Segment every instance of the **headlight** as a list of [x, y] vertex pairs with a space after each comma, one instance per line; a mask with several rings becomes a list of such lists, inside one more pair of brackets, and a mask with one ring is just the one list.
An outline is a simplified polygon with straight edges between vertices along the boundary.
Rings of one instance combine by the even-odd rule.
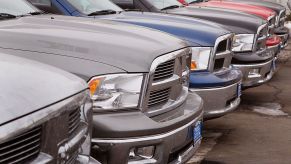
[[134, 108], [138, 107], [139, 100], [141, 89], [143, 78], [143, 74], [114, 74], [108, 75], [100, 76], [92, 78], [89, 82], [90, 93], [93, 103], [94, 108], [98, 108], [108, 110], [112, 110], [128, 108]]
[[254, 34], [238, 34], [240, 35], [235, 35], [233, 45], [233, 49], [231, 49], [235, 52], [252, 51], [253, 47], [254, 39]]
[[201, 70], [205, 70], [208, 69], [209, 62], [211, 54], [211, 52], [212, 48], [208, 47], [192, 47], [192, 56], [191, 67], [191, 71]]

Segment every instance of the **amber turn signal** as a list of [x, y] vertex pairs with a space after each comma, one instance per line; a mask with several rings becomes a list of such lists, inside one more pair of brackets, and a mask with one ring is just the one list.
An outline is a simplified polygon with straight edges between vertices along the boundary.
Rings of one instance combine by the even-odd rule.
[[191, 61], [191, 69], [192, 71], [197, 69], [197, 65], [195, 61]]
[[88, 86], [89, 84], [90, 94], [92, 97], [100, 86], [101, 84], [101, 79], [97, 78], [96, 79], [92, 79], [89, 83]]

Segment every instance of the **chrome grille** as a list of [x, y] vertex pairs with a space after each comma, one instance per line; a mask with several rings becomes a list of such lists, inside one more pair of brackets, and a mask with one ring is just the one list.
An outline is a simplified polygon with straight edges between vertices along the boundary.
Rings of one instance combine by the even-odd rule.
[[156, 81], [168, 78], [172, 76], [173, 76], [174, 71], [174, 67], [175, 61], [174, 59], [172, 60], [171, 60], [161, 64], [156, 68], [154, 76], [154, 81]]
[[280, 12], [280, 13], [278, 17], [277, 18], [277, 22], [276, 23], [278, 27], [283, 27], [286, 19], [286, 9], [285, 9], [281, 11]]
[[37, 157], [40, 151], [41, 141], [41, 127], [37, 127], [20, 135], [4, 143], [0, 143], [0, 163], [8, 163], [12, 164], [17, 163], [25, 163], [32, 159]]
[[231, 52], [233, 37], [235, 35], [231, 34], [227, 34], [227, 35], [222, 36], [217, 39], [214, 48], [214, 53], [213, 51], [214, 56], [212, 56], [213, 59], [209, 60], [214, 62], [210, 62], [210, 71], [218, 72], [224, 69], [225, 68], [229, 68], [232, 58], [232, 50]]
[[261, 26], [260, 26], [257, 33], [255, 47], [255, 49], [253, 50], [258, 51], [262, 51], [266, 49], [266, 41], [268, 34], [268, 26], [269, 25], [265, 24]]
[[69, 125], [68, 123], [69, 129], [69, 135], [71, 136], [74, 132], [79, 126], [81, 122], [81, 118], [80, 109], [78, 109], [80, 108], [76, 109], [70, 113], [69, 114]]
[[[158, 115], [174, 109], [176, 109], [171, 106], [181, 104], [186, 99], [188, 91], [189, 79], [189, 70], [191, 62], [191, 48], [185, 48], [159, 57], [154, 60], [152, 64], [146, 84], [143, 90], [143, 94], [141, 100], [141, 108], [143, 112], [147, 113], [149, 117]], [[163, 74], [163, 76], [159, 75]]]
[[167, 102], [169, 99], [170, 88], [165, 88], [167, 89], [164, 89], [156, 91], [152, 91], [150, 92], [150, 96], [148, 102], [148, 107], [149, 107], [163, 103]]
[[274, 16], [270, 16], [268, 19], [268, 33], [269, 35], [273, 35], [274, 33], [275, 25], [276, 21], [276, 17]]

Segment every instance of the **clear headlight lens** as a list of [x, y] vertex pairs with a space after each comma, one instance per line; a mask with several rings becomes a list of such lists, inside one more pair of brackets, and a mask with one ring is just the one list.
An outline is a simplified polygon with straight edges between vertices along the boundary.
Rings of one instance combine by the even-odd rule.
[[89, 84], [90, 93], [93, 103], [94, 108], [98, 108], [107, 110], [111, 110], [129, 108], [134, 108], [138, 107], [139, 100], [141, 89], [143, 78], [143, 74], [113, 74], [111, 75], [107, 75], [95, 77], [90, 80], [88, 84]]
[[251, 51], [252, 51], [254, 42], [254, 34], [237, 34], [239, 35], [235, 35], [233, 43], [233, 46], [232, 51], [236, 52]]
[[192, 56], [191, 67], [191, 71], [203, 70], [207, 70], [208, 68], [211, 54], [212, 48], [208, 47], [192, 47]]

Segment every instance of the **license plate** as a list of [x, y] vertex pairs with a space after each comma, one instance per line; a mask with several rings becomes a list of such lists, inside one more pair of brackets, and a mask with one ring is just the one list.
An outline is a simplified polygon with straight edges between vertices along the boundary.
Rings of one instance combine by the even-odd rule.
[[240, 82], [237, 87], [237, 95], [239, 98], [242, 94], [242, 84]]
[[202, 133], [201, 135], [202, 131], [202, 122], [200, 121], [198, 121], [195, 126], [193, 132], [194, 145], [199, 142], [202, 138]]

